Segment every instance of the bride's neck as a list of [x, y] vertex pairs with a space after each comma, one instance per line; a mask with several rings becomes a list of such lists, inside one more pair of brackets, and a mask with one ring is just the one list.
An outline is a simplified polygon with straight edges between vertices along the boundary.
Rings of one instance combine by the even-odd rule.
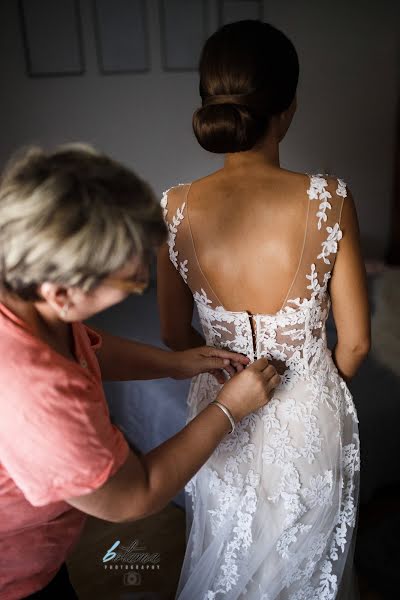
[[224, 168], [230, 169], [233, 168], [242, 168], [261, 167], [275, 169], [280, 168], [279, 145], [276, 139], [267, 138], [263, 143], [251, 150], [243, 152], [230, 153], [225, 156]]

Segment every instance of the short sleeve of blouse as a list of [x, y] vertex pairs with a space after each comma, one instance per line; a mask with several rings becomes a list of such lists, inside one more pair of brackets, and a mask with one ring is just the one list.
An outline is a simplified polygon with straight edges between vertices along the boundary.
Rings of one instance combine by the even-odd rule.
[[[0, 383], [0, 462], [11, 478], [32, 505], [38, 506], [86, 494], [101, 486], [127, 459], [129, 447], [122, 433], [111, 421], [101, 382], [97, 376], [89, 376], [81, 366], [73, 363], [69, 366], [65, 361], [54, 364], [54, 355], [23, 345], [18, 353], [11, 342], [9, 353], [2, 365]], [[84, 328], [91, 344], [99, 347], [102, 338], [88, 328]], [[90, 363], [90, 353], [82, 351]], [[96, 340], [89, 339], [91, 335], [97, 336]]]

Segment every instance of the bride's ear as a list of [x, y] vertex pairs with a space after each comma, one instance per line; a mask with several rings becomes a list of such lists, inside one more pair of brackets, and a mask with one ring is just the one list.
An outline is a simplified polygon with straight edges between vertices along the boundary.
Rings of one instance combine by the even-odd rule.
[[292, 120], [297, 109], [297, 95], [295, 95], [291, 103], [287, 109], [283, 112], [282, 112], [280, 116], [284, 123], [286, 123], [288, 128]]
[[278, 115], [279, 131], [278, 139], [279, 143], [284, 138], [290, 126], [297, 108], [297, 95], [295, 95], [289, 107], [284, 111]]

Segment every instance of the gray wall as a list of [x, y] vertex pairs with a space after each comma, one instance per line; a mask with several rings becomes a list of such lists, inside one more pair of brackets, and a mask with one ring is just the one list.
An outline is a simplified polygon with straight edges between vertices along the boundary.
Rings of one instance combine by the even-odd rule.
[[[282, 162], [285, 167], [295, 170], [313, 171], [326, 170], [347, 180], [356, 199], [367, 254], [382, 255], [387, 240], [394, 160], [395, 111], [398, 93], [399, 55], [396, 34], [400, 19], [400, 3], [389, 0], [369, 2], [359, 0], [331, 2], [322, 0], [267, 0], [264, 7], [264, 19], [282, 28], [292, 39], [298, 49], [301, 65], [298, 114], [282, 146]], [[81, 0], [86, 71], [84, 76], [38, 79], [27, 78], [19, 25], [17, 0], [0, 0], [0, 66], [1, 82], [0, 105], [1, 130], [0, 141], [0, 165], [19, 145], [34, 142], [48, 146], [67, 141], [85, 140], [92, 143], [131, 166], [151, 182], [157, 193], [174, 183], [188, 181], [207, 173], [221, 164], [221, 158], [207, 154], [197, 144], [191, 131], [191, 116], [199, 101], [197, 90], [198, 82], [196, 73], [167, 73], [162, 71], [160, 63], [158, 7], [156, 0], [148, 0], [152, 70], [147, 74], [99, 76], [96, 60], [91, 1]], [[210, 0], [210, 33], [215, 23], [215, 1]]]

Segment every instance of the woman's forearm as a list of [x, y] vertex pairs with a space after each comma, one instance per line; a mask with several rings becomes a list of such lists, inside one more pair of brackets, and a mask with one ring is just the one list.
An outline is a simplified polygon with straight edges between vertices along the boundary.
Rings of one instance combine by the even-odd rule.
[[[211, 404], [202, 409], [181, 431], [145, 455], [139, 456], [130, 451], [124, 463], [102, 486], [93, 491], [75, 498], [66, 499], [70, 504], [82, 511], [102, 519], [118, 522], [136, 520], [158, 512], [180, 491], [210, 457], [217, 446], [231, 429], [231, 420], [218, 406]], [[280, 380], [273, 368], [266, 359], [259, 359], [247, 369], [225, 384], [220, 390], [217, 397], [223, 406], [229, 410], [235, 422], [240, 422], [243, 417], [265, 405], [271, 397]]]
[[123, 465], [100, 487], [89, 493], [78, 497], [66, 499], [68, 503], [81, 511], [101, 519], [113, 522], [130, 522], [146, 517], [159, 511], [177, 494], [207, 460], [218, 445], [229, 431], [231, 426], [227, 417], [216, 405], [208, 406], [178, 433], [145, 455], [138, 455], [131, 451]]
[[102, 346], [97, 353], [97, 357], [99, 362], [103, 380], [108, 380], [112, 381], [158, 379], [156, 378], [172, 377], [175, 363], [174, 353], [160, 348], [110, 334], [108, 332], [97, 330], [102, 338]]
[[[216, 405], [209, 405], [173, 437], [140, 458], [148, 477], [148, 493], [146, 501], [147, 505], [150, 509], [146, 511], [146, 515], [152, 514], [162, 509], [184, 486], [195, 474], [209, 458], [217, 446], [230, 430], [231, 425], [225, 414]], [[129, 520], [136, 520], [138, 515], [134, 514]]]
[[[115, 381], [134, 380], [145, 380], [169, 377], [179, 379], [191, 378], [201, 373], [218, 371], [222, 369], [231, 369], [230, 360], [242, 366], [247, 365], [248, 361], [244, 356], [223, 349], [204, 347], [204, 339], [193, 329], [193, 334], [180, 344], [175, 345], [174, 351], [166, 350], [153, 346], [112, 335], [106, 332], [99, 332], [103, 339], [102, 347], [96, 352], [103, 380]], [[221, 373], [222, 382], [226, 382]]]
[[177, 351], [183, 351], [188, 349], [197, 347], [202, 346], [206, 343], [203, 337], [194, 327], [190, 327], [185, 333], [181, 333], [172, 337], [164, 339], [164, 343], [172, 350]]

